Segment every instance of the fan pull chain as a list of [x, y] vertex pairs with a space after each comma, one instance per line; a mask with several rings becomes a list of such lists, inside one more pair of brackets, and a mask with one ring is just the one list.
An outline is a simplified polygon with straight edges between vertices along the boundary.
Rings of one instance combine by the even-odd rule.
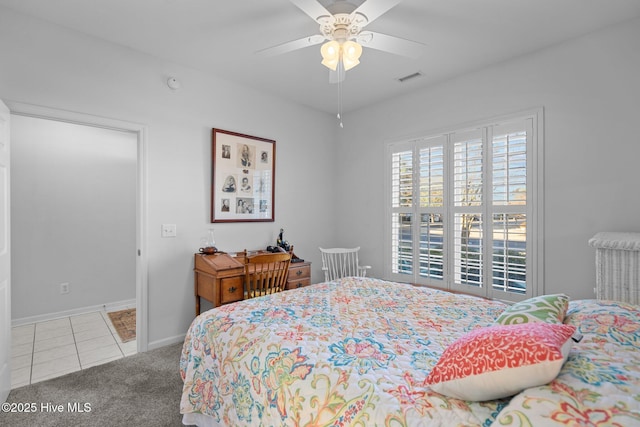
[[340, 76], [344, 76], [342, 69], [343, 63], [342, 65], [342, 61], [340, 61], [338, 65], [338, 70], [339, 75], [338, 75], [339, 97], [339, 111], [337, 115], [337, 119], [339, 120], [339, 124], [340, 128], [344, 128], [343, 121], [342, 122], [343, 104], [343, 97], [342, 84], [343, 78]]

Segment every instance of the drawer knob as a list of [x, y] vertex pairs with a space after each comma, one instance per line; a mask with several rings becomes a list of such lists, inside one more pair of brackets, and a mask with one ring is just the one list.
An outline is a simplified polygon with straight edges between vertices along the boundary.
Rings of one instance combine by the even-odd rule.
[[297, 276], [300, 276], [302, 274], [302, 270], [298, 270], [296, 273]]
[[300, 283], [299, 283], [297, 284], [297, 288], [299, 288], [303, 285]]
[[237, 288], [236, 287], [232, 287], [227, 290], [231, 293], [234, 293], [235, 292]]

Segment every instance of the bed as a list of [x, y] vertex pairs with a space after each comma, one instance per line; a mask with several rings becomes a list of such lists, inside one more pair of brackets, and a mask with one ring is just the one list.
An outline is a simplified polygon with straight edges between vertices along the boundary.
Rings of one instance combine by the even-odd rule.
[[[587, 300], [556, 302], [549, 318], [529, 318], [501, 302], [370, 278], [345, 278], [215, 308], [198, 316], [188, 329], [180, 361], [180, 373], [184, 383], [180, 407], [184, 424], [204, 426], [588, 426], [640, 426], [640, 308], [620, 302]], [[494, 346], [497, 333], [521, 331], [528, 333], [553, 328], [554, 336], [562, 336], [555, 359], [540, 357], [535, 368], [556, 369], [544, 383], [532, 386], [518, 385], [504, 396], [494, 397], [493, 391], [503, 386], [501, 382], [539, 375], [539, 371], [519, 371], [533, 366], [512, 366], [517, 357], [506, 357], [505, 347]], [[455, 351], [467, 340], [479, 343], [471, 360], [487, 357], [492, 360], [482, 366], [459, 367], [465, 378], [446, 377], [463, 357]], [[466, 393], [484, 389], [475, 398], [465, 398]], [[504, 362], [504, 366], [493, 372], [471, 370], [491, 369]], [[502, 341], [513, 347], [512, 335]], [[491, 343], [477, 341], [491, 336]]]

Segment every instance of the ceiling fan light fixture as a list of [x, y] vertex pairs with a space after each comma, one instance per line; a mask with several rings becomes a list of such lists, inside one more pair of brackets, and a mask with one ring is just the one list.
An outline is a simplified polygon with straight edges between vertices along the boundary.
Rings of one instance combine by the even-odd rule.
[[323, 65], [334, 71], [337, 69], [337, 66], [340, 59], [340, 52], [341, 48], [339, 43], [335, 39], [322, 45], [321, 50], [321, 54], [323, 58], [322, 65]]
[[342, 46], [342, 59], [345, 71], [349, 70], [354, 67], [360, 63], [359, 59], [362, 53], [362, 46], [354, 41], [345, 41]]

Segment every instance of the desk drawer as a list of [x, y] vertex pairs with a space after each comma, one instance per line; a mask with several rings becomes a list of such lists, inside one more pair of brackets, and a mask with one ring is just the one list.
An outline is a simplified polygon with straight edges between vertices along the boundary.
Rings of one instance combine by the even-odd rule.
[[310, 278], [311, 274], [310, 265], [306, 264], [300, 265], [290, 264], [289, 271], [287, 279], [289, 281], [294, 281], [306, 278]]
[[293, 280], [287, 280], [286, 287], [285, 285], [285, 290], [295, 289], [298, 288], [311, 285], [310, 284], [310, 278], [303, 278], [305, 279]]
[[244, 281], [244, 277], [240, 276], [225, 278], [221, 279], [220, 288], [220, 303], [223, 304], [242, 300], [244, 296], [244, 289], [243, 285]]
[[297, 263], [293, 264], [290, 264], [287, 281], [285, 288], [287, 290], [294, 289], [310, 285], [311, 281], [311, 274], [310, 263]]

